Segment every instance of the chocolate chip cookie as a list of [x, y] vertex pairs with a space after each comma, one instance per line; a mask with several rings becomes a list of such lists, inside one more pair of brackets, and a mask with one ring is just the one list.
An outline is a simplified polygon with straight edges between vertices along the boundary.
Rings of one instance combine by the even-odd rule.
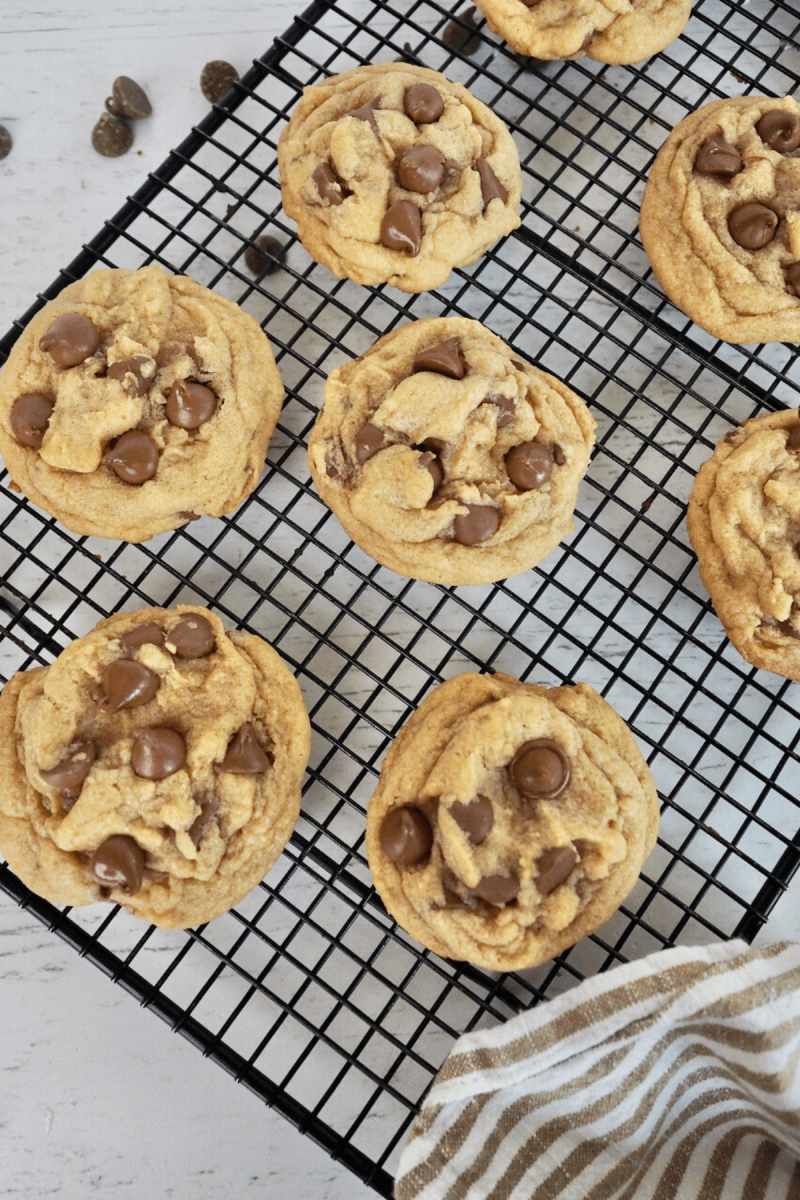
[[800, 341], [800, 106], [793, 97], [746, 96], [714, 101], [684, 119], [668, 137], [651, 170], [641, 206], [640, 235], [657, 277], [668, 298], [701, 327], [722, 340], [742, 344]]
[[52, 665], [16, 674], [0, 694], [0, 850], [29, 889], [55, 903], [85, 905], [106, 898], [161, 926], [183, 928], [205, 922], [232, 907], [261, 880], [283, 850], [298, 819], [301, 782], [309, 754], [310, 727], [302, 697], [293, 675], [272, 648], [255, 635], [225, 630], [217, 617], [202, 608], [183, 606], [115, 614], [66, 648]]
[[627, 64], [641, 61], [661, 51], [681, 34], [691, 12], [691, 0], [475, 0], [493, 31], [503, 37], [516, 52], [543, 60], [573, 59], [585, 56], [609, 64]]
[[440, 955], [500, 971], [533, 967], [566, 949], [610, 918], [634, 886], [658, 835], [659, 809], [654, 781], [629, 729], [609, 705], [586, 684], [553, 688], [523, 684], [505, 675], [485, 676], [465, 673], [437, 687], [404, 726], [385, 759], [377, 789], [369, 802], [366, 839], [368, 858], [376, 886], [391, 916], [420, 942]]
[[267, 338], [256, 321], [230, 302], [184, 276], [167, 277], [158, 265], [135, 270], [98, 270], [66, 288], [31, 321], [15, 345], [0, 378], [0, 450], [14, 482], [32, 500], [76, 533], [139, 542], [204, 514], [219, 516], [236, 508], [257, 484], [283, 399], [283, 388]]
[[327, 380], [324, 403], [309, 439], [309, 465], [319, 492], [356, 544], [380, 563], [405, 576], [442, 584], [483, 584], [521, 573], [542, 560], [573, 528], [573, 511], [594, 440], [595, 423], [583, 401], [557, 379], [520, 360], [501, 340], [478, 322], [463, 318], [435, 318], [416, 321], [384, 336], [363, 356], [335, 370]]
[[688, 509], [688, 534], [699, 559], [700, 575], [730, 640], [747, 662], [790, 679], [800, 680], [800, 414], [797, 410], [787, 410], [751, 419], [719, 440], [712, 457], [698, 471]]
[[521, 170], [516, 148], [505, 124], [465, 88], [428, 69], [400, 63], [361, 67], [306, 89], [278, 143], [283, 208], [297, 223], [299, 236], [309, 253], [340, 277], [371, 285], [387, 282], [406, 292], [427, 291], [445, 282], [453, 267], [471, 264], [520, 223]]

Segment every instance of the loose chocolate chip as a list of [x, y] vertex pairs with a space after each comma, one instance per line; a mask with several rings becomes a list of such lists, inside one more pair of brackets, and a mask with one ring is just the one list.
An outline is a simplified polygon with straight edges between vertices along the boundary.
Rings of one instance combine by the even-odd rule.
[[779, 153], [787, 154], [797, 149], [800, 144], [800, 120], [796, 114], [781, 110], [772, 110], [764, 115], [756, 125], [756, 130], [764, 143]]
[[102, 462], [111, 467], [122, 481], [129, 484], [140, 484], [150, 479], [156, 474], [159, 458], [158, 448], [151, 436], [142, 430], [134, 429], [122, 434], [105, 452]]
[[393, 808], [383, 819], [379, 833], [381, 847], [385, 855], [399, 867], [406, 868], [417, 865], [429, 857], [433, 841], [433, 833], [427, 817], [418, 809], [408, 806]]
[[203, 384], [187, 380], [179, 380], [172, 386], [166, 402], [166, 413], [168, 420], [172, 425], [185, 429], [194, 429], [211, 419], [217, 410], [218, 398], [212, 390]]
[[4, 159], [10, 152], [13, 144], [11, 134], [5, 126], [0, 125], [0, 160]]
[[479, 845], [483, 843], [489, 834], [494, 824], [494, 812], [490, 800], [484, 796], [478, 796], [475, 800], [466, 804], [456, 801], [450, 805], [449, 811], [455, 821], [464, 832], [472, 845]]
[[251, 723], [245, 723], [234, 736], [229, 745], [220, 769], [235, 774], [259, 774], [267, 770], [273, 763], [273, 757], [264, 751], [257, 738]]
[[134, 741], [131, 753], [131, 766], [136, 775], [151, 780], [161, 780], [183, 768], [186, 760], [186, 747], [183, 737], [174, 730], [167, 728], [152, 728], [141, 731]]
[[124, 709], [137, 707], [147, 704], [156, 694], [160, 685], [160, 680], [157, 674], [139, 662], [121, 658], [109, 664], [104, 669], [102, 675], [103, 695], [99, 702], [100, 710], [109, 715], [114, 714]]
[[482, 543], [493, 536], [499, 526], [500, 520], [500, 514], [496, 508], [489, 506], [473, 504], [467, 504], [468, 513], [455, 516], [453, 527], [454, 540], [463, 545], [472, 546]]
[[247, 247], [244, 254], [244, 261], [249, 270], [255, 275], [271, 275], [279, 269], [281, 259], [286, 247], [276, 238], [270, 235], [262, 235], [256, 239], [255, 244]]
[[511, 876], [493, 875], [481, 877], [474, 890], [480, 898], [497, 907], [503, 906], [516, 898], [519, 892], [519, 880], [513, 873]]
[[323, 205], [334, 206], [340, 205], [344, 199], [352, 194], [340, 178], [330, 163], [321, 161], [315, 169], [312, 175], [312, 179], [317, 188]]
[[107, 157], [117, 157], [126, 153], [131, 147], [133, 140], [133, 131], [118, 117], [106, 112], [101, 115], [92, 131], [91, 140], [93, 148], [101, 155]]
[[216, 646], [216, 639], [212, 625], [205, 617], [199, 614], [189, 614], [181, 619], [167, 635], [166, 643], [168, 648], [180, 658], [193, 659], [204, 657], [212, 652]]
[[560, 745], [549, 739], [536, 739], [527, 742], [519, 749], [508, 767], [509, 778], [513, 786], [526, 798], [554, 798], [563, 792], [569, 782], [571, 771], [570, 762]]
[[109, 101], [106, 106], [114, 115], [135, 119], [147, 118], [151, 114], [152, 108], [148, 98], [143, 89], [132, 78], [122, 75], [114, 81], [111, 100], [114, 108], [109, 108]]
[[89, 872], [99, 885], [113, 889], [121, 889], [130, 894], [135, 894], [140, 890], [144, 873], [146, 857], [144, 851], [133, 838], [127, 835], [114, 835], [105, 840], [91, 855], [88, 865]]
[[443, 178], [445, 159], [439, 150], [429, 144], [418, 144], [410, 148], [402, 155], [397, 167], [397, 178], [400, 186], [417, 193], [429, 193], [438, 187]]
[[368, 123], [376, 135], [380, 137], [379, 130], [375, 116], [375, 110], [380, 108], [381, 97], [377, 97], [370, 100], [362, 106], [352, 110], [345, 114], [362, 121]]
[[[140, 397], [148, 391], [155, 375], [155, 364], [153, 360], [147, 357], [138, 355], [127, 359], [120, 360], [110, 365], [107, 372], [109, 378], [119, 381], [129, 396], [134, 397]], [[146, 365], [148, 370], [144, 371]]]
[[708, 136], [700, 147], [695, 158], [694, 169], [701, 175], [717, 175], [730, 179], [743, 168], [743, 160], [738, 151], [726, 140], [722, 134], [716, 134]]
[[89, 740], [80, 743], [53, 768], [48, 770], [40, 770], [40, 776], [46, 784], [55, 788], [71, 798], [77, 796], [96, 758], [95, 744]]
[[39, 347], [42, 351], [49, 352], [52, 359], [60, 367], [68, 368], [79, 364], [96, 352], [100, 339], [99, 331], [89, 318], [75, 313], [67, 313], [56, 318], [39, 341]]
[[484, 402], [492, 404], [498, 408], [498, 412], [495, 426], [499, 429], [504, 427], [513, 421], [516, 410], [516, 405], [514, 399], [500, 394], [494, 394], [487, 397]]
[[419, 460], [419, 466], [428, 470], [433, 480], [433, 487], [434, 493], [441, 485], [444, 478], [444, 471], [441, 463], [436, 455], [430, 451], [426, 451], [421, 456]]
[[163, 646], [166, 636], [164, 630], [152, 621], [137, 626], [119, 637], [119, 641], [121, 646], [128, 650], [134, 650], [145, 644], [153, 644], [157, 646]]
[[22, 395], [15, 403], [10, 413], [10, 422], [13, 435], [20, 444], [35, 449], [40, 448], [54, 407], [54, 402], [39, 394]]
[[505, 204], [508, 194], [506, 190], [500, 182], [487, 162], [482, 158], [477, 160], [475, 166], [479, 175], [484, 211], [492, 199], [498, 198]]
[[800, 296], [800, 262], [793, 262], [784, 268], [787, 290], [792, 294], [796, 296]]
[[412, 368], [413, 372], [430, 371], [442, 374], [455, 379], [463, 379], [467, 372], [467, 365], [461, 354], [459, 339], [455, 337], [422, 351], [415, 357]]
[[563, 449], [558, 445], [554, 445], [552, 448], [552, 452], [554, 463], [559, 466], [564, 464], [566, 460]]
[[409, 118], [417, 124], [427, 124], [435, 122], [442, 115], [444, 108], [444, 103], [441, 95], [435, 87], [426, 83], [416, 83], [407, 88], [404, 95], [404, 109]]
[[456, 15], [462, 24], [451, 21], [444, 27], [441, 37], [445, 45], [466, 55], [472, 55], [480, 46], [480, 39], [468, 29], [464, 29], [463, 24], [474, 28], [476, 15], [476, 10], [474, 6]]
[[216, 797], [212, 797], [200, 803], [200, 812], [188, 831], [189, 835], [196, 848], [200, 843], [215, 817], [219, 807], [219, 803]]
[[380, 240], [383, 245], [392, 250], [404, 252], [410, 256], [416, 256], [419, 252], [422, 237], [421, 216], [419, 208], [410, 201], [403, 200], [390, 205], [381, 223]]
[[749, 202], [732, 211], [728, 219], [728, 228], [733, 241], [744, 249], [753, 250], [761, 249], [771, 241], [775, 234], [779, 221], [777, 214], [771, 209], [759, 203]]
[[514, 447], [505, 457], [505, 464], [511, 482], [520, 490], [538, 490], [548, 482], [551, 476], [553, 464], [553, 456], [548, 448], [534, 441], [522, 443]]
[[238, 71], [229, 63], [223, 60], [212, 60], [205, 65], [200, 75], [200, 85], [203, 95], [210, 104], [215, 104], [219, 103], [235, 81], [239, 79]]
[[536, 861], [537, 874], [535, 880], [537, 888], [541, 895], [548, 895], [567, 879], [579, 857], [572, 848], [563, 846], [547, 849]]
[[357, 460], [361, 465], [389, 444], [383, 431], [371, 423], [365, 423], [357, 433], [355, 439], [355, 450]]

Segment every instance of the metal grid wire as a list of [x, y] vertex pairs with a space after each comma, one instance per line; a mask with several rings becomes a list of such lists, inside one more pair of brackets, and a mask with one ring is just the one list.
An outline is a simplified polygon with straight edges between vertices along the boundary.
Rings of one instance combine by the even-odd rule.
[[[800, 861], [796, 685], [746, 667], [725, 637], [700, 583], [683, 516], [696, 469], [730, 425], [762, 411], [796, 404], [790, 346], [732, 347], [714, 341], [668, 304], [653, 281], [636, 232], [640, 198], [654, 151], [677, 120], [714, 97], [753, 92], [784, 95], [800, 85], [799, 17], [793, 2], [699, 0], [683, 37], [640, 68], [520, 60], [477, 19], [460, 21], [471, 40], [459, 51], [447, 47], [450, 7], [435, 0], [320, 0], [309, 8], [55, 282], [48, 297], [95, 265], [137, 267], [154, 259], [238, 301], [268, 331], [288, 393], [260, 487], [230, 519], [201, 521], [139, 547], [73, 536], [6, 487], [0, 494], [3, 673], [47, 662], [110, 610], [199, 602], [272, 643], [296, 672], [310, 710], [314, 740], [300, 823], [279, 864], [235, 911], [194, 932], [160, 931], [104, 906], [62, 912], [32, 895], [1, 865], [0, 887], [181, 1033], [386, 1196], [402, 1136], [455, 1035], [507, 1017], [617, 962], [679, 942], [756, 935]], [[538, 970], [501, 976], [435, 958], [394, 926], [372, 889], [363, 847], [365, 809], [390, 740], [433, 685], [465, 669], [504, 670], [525, 680], [592, 683], [632, 726], [655, 774], [664, 810], [658, 846], [625, 906], [599, 933]], [[587, 401], [598, 422], [598, 446], [579, 499], [576, 534], [536, 569], [496, 587], [448, 589], [401, 579], [354, 548], [310, 485], [304, 447], [329, 371], [408, 318], [457, 313], [482, 320], [525, 357], [560, 376]], [[282, 214], [275, 156], [276, 142], [303, 86], [364, 62], [389, 61], [403, 54], [466, 84], [510, 124], [523, 164], [523, 227], [435, 293], [412, 297], [337, 280], [308, 257]], [[253, 278], [242, 255], [265, 229], [289, 244], [280, 270]], [[5, 354], [35, 306], [0, 345]]]

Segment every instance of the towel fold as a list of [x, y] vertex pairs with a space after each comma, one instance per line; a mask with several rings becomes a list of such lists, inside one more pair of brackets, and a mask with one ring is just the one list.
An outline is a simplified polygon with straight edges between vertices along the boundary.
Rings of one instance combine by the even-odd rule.
[[461, 1036], [443, 1066], [412, 1128], [401, 1159], [394, 1191], [399, 1200], [800, 1200], [800, 945], [785, 942], [756, 950], [738, 941], [704, 947], [670, 949], [604, 973], [494, 1029]]

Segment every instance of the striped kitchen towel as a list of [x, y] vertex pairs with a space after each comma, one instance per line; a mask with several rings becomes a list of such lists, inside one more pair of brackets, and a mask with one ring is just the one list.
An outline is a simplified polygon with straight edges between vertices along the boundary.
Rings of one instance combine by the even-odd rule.
[[395, 1187], [396, 1200], [785, 1200], [800, 1199], [800, 945], [786, 942], [756, 950], [738, 941], [704, 947], [671, 949], [609, 971], [497, 1027], [461, 1037], [436, 1078], [403, 1151]]

